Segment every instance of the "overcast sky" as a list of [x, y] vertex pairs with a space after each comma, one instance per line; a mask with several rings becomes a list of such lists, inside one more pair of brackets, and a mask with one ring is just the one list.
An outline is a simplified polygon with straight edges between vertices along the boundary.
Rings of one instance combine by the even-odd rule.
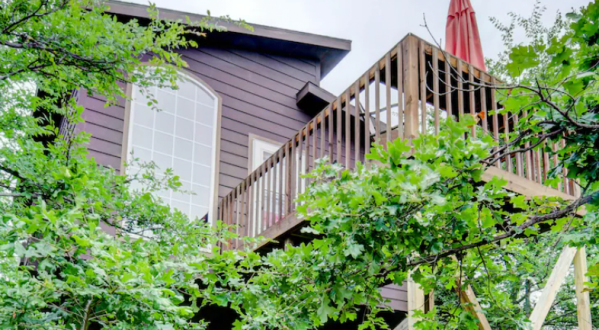
[[[265, 25], [352, 40], [352, 50], [342, 61], [322, 82], [322, 87], [337, 95], [342, 92], [402, 38], [410, 32], [432, 41], [423, 25], [423, 14], [426, 14], [428, 23], [437, 40], [444, 39], [446, 19], [450, 0], [213, 0], [152, 0], [160, 7], [193, 13], [204, 14], [209, 10], [213, 16], [228, 15], [234, 19], [242, 18], [249, 23]], [[502, 50], [500, 35], [489, 20], [492, 15], [504, 22], [509, 22], [508, 12], [512, 11], [527, 15], [531, 13], [535, 0], [470, 0], [476, 12], [485, 57], [493, 57]], [[572, 7], [578, 8], [589, 3], [589, 0], [541, 0], [547, 9], [544, 19], [547, 24], [553, 21], [558, 10], [564, 13], [569, 12]], [[148, 0], [125, 0], [136, 3], [147, 4]]]

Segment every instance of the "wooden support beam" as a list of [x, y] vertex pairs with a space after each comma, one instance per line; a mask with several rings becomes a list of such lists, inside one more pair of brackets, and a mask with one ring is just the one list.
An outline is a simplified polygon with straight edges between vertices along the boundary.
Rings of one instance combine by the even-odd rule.
[[[479, 321], [478, 326], [480, 330], [491, 330], [490, 325], [485, 315], [482, 311], [482, 307], [481, 307], [471, 286], [469, 284], [464, 291], [462, 288], [462, 284], [464, 279], [458, 272], [456, 282], [457, 285], [456, 288], [461, 303], [464, 304], [464, 309], [470, 313]], [[458, 264], [458, 261], [456, 257], [452, 255], [452, 259]]]
[[418, 310], [424, 311], [425, 299], [423, 291], [417, 283], [413, 281], [409, 273], [407, 281], [408, 319], [408, 329], [410, 330], [415, 329], [414, 325], [420, 320], [414, 316], [414, 312]]
[[458, 289], [460, 293], [459, 297], [462, 304], [464, 304], [464, 309], [471, 313], [479, 322], [477, 327], [481, 330], [491, 330], [490, 325], [485, 315], [482, 311], [482, 309], [471, 286], [469, 284], [464, 291], [462, 290], [460, 281], [458, 281]]
[[570, 267], [577, 252], [575, 247], [565, 247], [558, 260], [537, 303], [530, 317], [533, 330], [540, 330], [556, 297], [558, 290], [564, 281]]
[[586, 274], [588, 270], [587, 267], [586, 250], [583, 246], [577, 252], [574, 258], [574, 265], [575, 285], [577, 304], [578, 330], [592, 330], [591, 308], [590, 310], [591, 303], [590, 301], [589, 292], [584, 291], [585, 287], [584, 283], [587, 282]]

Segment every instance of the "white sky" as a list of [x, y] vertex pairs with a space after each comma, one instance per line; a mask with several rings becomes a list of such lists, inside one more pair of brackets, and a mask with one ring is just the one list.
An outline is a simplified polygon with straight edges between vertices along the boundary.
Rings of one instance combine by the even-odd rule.
[[[352, 40], [352, 51], [328, 75], [322, 82], [321, 86], [336, 95], [342, 92], [402, 38], [410, 32], [431, 41], [432, 39], [423, 25], [423, 14], [426, 14], [427, 21], [437, 40], [445, 38], [445, 26], [449, 0], [293, 0], [152, 0], [159, 7], [200, 14], [205, 14], [208, 9], [213, 16], [229, 15], [232, 19], [244, 19], [246, 22], [330, 36]], [[532, 10], [535, 0], [470, 0], [477, 14], [479, 30], [482, 39], [483, 51], [486, 57], [493, 57], [503, 49], [499, 33], [489, 21], [489, 17], [494, 16], [505, 22], [509, 22], [508, 13], [512, 11], [528, 16]], [[578, 8], [589, 3], [591, 0], [541, 0], [547, 8], [544, 20], [548, 25], [553, 21], [558, 10], [565, 14], [573, 7]], [[147, 4], [147, 0], [124, 0], [137, 3]]]

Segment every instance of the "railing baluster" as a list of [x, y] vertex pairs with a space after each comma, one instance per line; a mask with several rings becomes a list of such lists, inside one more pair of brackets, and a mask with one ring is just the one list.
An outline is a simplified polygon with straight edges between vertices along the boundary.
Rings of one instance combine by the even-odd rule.
[[[570, 194], [569, 183], [567, 176], [568, 172], [568, 171], [566, 167], [563, 167], [563, 179], [564, 193], [569, 194]], [[565, 148], [565, 140], [561, 139], [563, 140], [560, 140], [560, 145], [562, 149]]]
[[426, 74], [425, 67], [426, 63], [425, 54], [425, 46], [424, 41], [421, 40], [419, 46], [419, 67], [420, 85], [419, 83], [420, 89], [420, 98], [421, 120], [421, 130], [422, 134], [426, 134], [427, 130], [427, 114], [426, 81], [425, 72]]
[[249, 184], [250, 180], [248, 176], [243, 182], [243, 188], [245, 192], [244, 197], [244, 212], [243, 225], [244, 223], [243, 232], [243, 236], [249, 236], [249, 227], [250, 221], [249, 217], [250, 213], [250, 206], [249, 201], [250, 203], [250, 196], [249, 198], [250, 193]]
[[253, 194], [254, 189], [253, 172], [249, 175], [248, 185], [247, 190], [248, 188], [248, 215], [247, 226], [246, 233], [247, 231], [247, 236], [253, 237], [254, 236], [253, 225], [254, 224], [253, 219], [254, 219], [253, 215], [254, 207], [253, 209], [254, 203], [254, 192]]
[[487, 95], [486, 80], [486, 76], [481, 70], [480, 75], [480, 79], [481, 85], [485, 86], [485, 87], [480, 88], [481, 111], [482, 117], [482, 128], [483, 136], [487, 135], [488, 133], [488, 126], [487, 99]]
[[296, 164], [297, 160], [296, 149], [296, 142], [297, 134], [292, 139], [291, 147], [290, 160], [290, 165], [289, 163], [290, 170], [289, 175], [290, 187], [289, 206], [289, 210], [288, 214], [294, 210], [294, 201], [296, 194]]
[[450, 62], [450, 58], [449, 54], [445, 53], [444, 52], [445, 66], [445, 90], [446, 106], [447, 116], [450, 117], [453, 115], [452, 112], [452, 81], [451, 74], [452, 68]]
[[[506, 144], [509, 143], [509, 135], [510, 131], [509, 126], [509, 119], [508, 114], [503, 114], [504, 124], [504, 141]], [[513, 166], [511, 157], [508, 153], [506, 156], [506, 160], [507, 164], [506, 169], [508, 172], [512, 173], [513, 170]], [[507, 148], [507, 151], [509, 151], [509, 148]]]
[[380, 119], [380, 67], [377, 61], [375, 68], [375, 121], [374, 125], [375, 131], [375, 140], [378, 144], [381, 142]]
[[347, 89], [345, 93], [345, 130], [344, 134], [345, 138], [345, 167], [350, 170], [351, 160], [351, 123], [350, 100], [350, 89]]
[[326, 153], [325, 147], [326, 133], [326, 113], [327, 109], [325, 107], [325, 110], [321, 112], [320, 133], [320, 158], [324, 157]]
[[439, 134], [440, 124], [440, 111], [439, 79], [438, 57], [438, 53], [437, 49], [433, 48], [432, 50], [433, 72], [433, 94], [434, 116], [434, 134], [437, 135]]
[[337, 161], [339, 164], [343, 164], [342, 155], [343, 157], [342, 146], [342, 101], [340, 96], [337, 100], [337, 107], [335, 112], [336, 118], [336, 145]]
[[267, 173], [267, 192], [268, 196], [267, 205], [267, 213], [266, 211], [268, 227], [272, 226], [273, 222], [274, 222], [273, 217], [272, 206], [274, 205], [273, 201], [274, 193], [274, 182], [276, 182], [276, 172], [274, 169], [274, 158], [277, 154], [273, 154], [267, 161], [268, 172]]
[[390, 53], [387, 53], [385, 57], [385, 83], [386, 87], [385, 91], [386, 107], [386, 138], [387, 142], [391, 141], [393, 140], [392, 135], [392, 130], [391, 97], [391, 58]]
[[[554, 142], [552, 144], [553, 151], [554, 153], [552, 157], [554, 167], [557, 167], [558, 161], [559, 161], [557, 153], [558, 151], [558, 144]], [[562, 183], [560, 182], [558, 182], [557, 187], [558, 190], [562, 191]]]
[[243, 190], [243, 180], [242, 183], [238, 186], [237, 203], [237, 222], [236, 231], [237, 233], [235, 249], [239, 249], [240, 245], [240, 239], [242, 235], [243, 227], [243, 217], [244, 207], [243, 203], [244, 199]]
[[317, 116], [313, 119], [312, 130], [312, 155], [311, 166], [310, 171], [314, 170], [315, 166], [315, 162], [317, 158], [317, 131], [318, 119], [317, 121], [318, 116]]
[[370, 83], [369, 76], [368, 72], [364, 75], [365, 93], [365, 103], [364, 101], [365, 109], [364, 115], [365, 131], [364, 137], [365, 149], [365, 154], [369, 154], [371, 144], [370, 119], [371, 119], [370, 114]]
[[548, 178], [549, 166], [550, 168], [549, 154], [546, 149], [547, 147], [547, 142], [546, 140], [543, 144], [543, 152], [542, 150], [543, 158], [543, 182], [546, 182]]
[[[233, 194], [229, 195], [229, 200], [228, 213], [229, 211], [228, 218], [228, 224], [229, 226], [233, 225], [233, 215], [234, 209], [233, 211], [234, 203], [234, 194]], [[230, 239], [227, 240], [228, 245], [228, 249], [232, 249], [232, 240]], [[234, 193], [234, 189], [233, 192]]]
[[[523, 165], [522, 154], [518, 152], [515, 156], [516, 160], [516, 169], [517, 173], [519, 176], [523, 176], [523, 170], [524, 172]], [[517, 126], [519, 122], [519, 116], [516, 114], [513, 115], [514, 126], [514, 130], [517, 130], [518, 128]], [[527, 174], [530, 174], [530, 163], [527, 158], [525, 163], [526, 165], [526, 170]]]
[[283, 148], [279, 149], [278, 154], [279, 152], [279, 157], [278, 170], [279, 174], [278, 185], [279, 186], [278, 191], [278, 203], [277, 213], [276, 213], [278, 217], [277, 222], [281, 220], [284, 214], [283, 211], [283, 201], [285, 192], [283, 190], [284, 185], [283, 185], [285, 177], [284, 174], [284, 168], [286, 143]]
[[[468, 70], [469, 68], [469, 91], [470, 89], [469, 96], [469, 102], [470, 114], [475, 120], [476, 118], [476, 110], [474, 86], [472, 83], [475, 79], [473, 66], [469, 64]], [[478, 125], [473, 125], [471, 128], [471, 133], [472, 137], [476, 137], [476, 126]]]
[[404, 135], [404, 114], [403, 91], [403, 52], [402, 43], [397, 44], [397, 59], [396, 57], [397, 65], [397, 81], [398, 115], [397, 113], [398, 125], [397, 129], [398, 131], [398, 137], [403, 139]]
[[267, 227], [266, 212], [267, 188], [266, 169], [268, 168], [265, 161], [260, 167], [260, 199], [261, 197], [260, 206], [260, 231], [264, 231]]
[[[525, 159], [524, 160], [526, 168], [526, 175], [527, 179], [532, 180], [533, 180], [534, 176], [533, 175], [534, 171], [533, 167], [534, 167], [531, 153], [527, 150], [524, 154]], [[514, 130], [518, 129], [519, 125], [519, 116], [516, 114], [514, 114]], [[530, 147], [530, 143], [526, 141], [525, 145], [525, 149], [526, 148]], [[522, 154], [520, 152], [517, 156], [517, 160], [522, 158]], [[522, 116], [527, 117], [527, 112], [524, 112]]]
[[354, 164], [360, 160], [360, 145], [361, 139], [360, 133], [361, 135], [360, 124], [360, 112], [361, 114], [360, 105], [360, 83], [359, 85], [360, 78], [354, 83], [354, 159]]
[[464, 113], [464, 102], [463, 89], [463, 85], [462, 78], [463, 80], [462, 69], [462, 62], [458, 57], [457, 60], [457, 77], [458, 107], [458, 120], [461, 121], [463, 117]]
[[334, 102], [330, 104], [329, 111], [328, 129], [329, 133], [328, 135], [329, 155], [329, 159], [332, 164], [335, 161], [334, 156], [334, 151], [333, 147], [334, 143], [333, 137], [334, 131]]
[[297, 165], [298, 163], [297, 171], [297, 175], [294, 176], [297, 180], [297, 188], [296, 197], [300, 195], [302, 192], [302, 184], [303, 180], [301, 177], [303, 173], [303, 167], [305, 155], [304, 156], [303, 143], [303, 139], [304, 135], [305, 127], [300, 130], [298, 140], [298, 158]]
[[[493, 135], [496, 143], [499, 144], [500, 140], [499, 139], [499, 118], [497, 112], [496, 94], [496, 90], [495, 87], [491, 88], [491, 108], [493, 112]], [[502, 168], [501, 161], [501, 160], [496, 161], [496, 165], [498, 168]], [[496, 79], [492, 76], [491, 81], [492, 86], [496, 85]], [[494, 152], [498, 150], [498, 148], [494, 148]]]

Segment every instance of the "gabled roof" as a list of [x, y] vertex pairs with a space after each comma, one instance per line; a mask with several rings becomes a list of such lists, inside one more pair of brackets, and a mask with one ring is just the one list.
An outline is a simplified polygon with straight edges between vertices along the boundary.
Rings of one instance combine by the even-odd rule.
[[[248, 24], [253, 27], [253, 31], [228, 22], [218, 23], [227, 28], [227, 32], [214, 32], [208, 33], [206, 38], [201, 40], [202, 45], [211, 45], [245, 49], [255, 51], [319, 60], [321, 64], [320, 79], [327, 75], [351, 50], [351, 41], [343, 39], [278, 28], [249, 23]], [[138, 4], [118, 1], [108, 1], [109, 8], [108, 12], [122, 17], [148, 18], [147, 6]], [[188, 16], [191, 21], [199, 21], [204, 15], [188, 13], [158, 7], [161, 18], [173, 20], [181, 19], [184, 23]]]

